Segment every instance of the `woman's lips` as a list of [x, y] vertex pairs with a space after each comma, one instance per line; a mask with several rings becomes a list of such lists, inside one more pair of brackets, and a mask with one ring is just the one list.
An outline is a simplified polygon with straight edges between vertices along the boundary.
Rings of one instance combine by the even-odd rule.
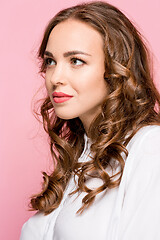
[[55, 103], [62, 103], [71, 99], [73, 97], [54, 97], [53, 99]]
[[73, 96], [66, 94], [62, 92], [55, 92], [52, 94], [54, 102], [57, 103], [62, 103], [67, 101], [71, 99]]

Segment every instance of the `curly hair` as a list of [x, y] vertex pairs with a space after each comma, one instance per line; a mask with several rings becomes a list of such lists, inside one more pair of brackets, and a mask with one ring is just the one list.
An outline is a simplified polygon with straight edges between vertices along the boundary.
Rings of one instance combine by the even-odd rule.
[[[99, 32], [103, 38], [105, 59], [105, 71], [104, 78], [109, 88], [109, 93], [101, 107], [101, 113], [93, 121], [90, 126], [88, 134], [92, 142], [90, 149], [93, 157], [88, 161], [83, 163], [77, 162], [84, 148], [84, 135], [85, 131], [82, 123], [79, 118], [67, 120], [61, 119], [55, 114], [54, 108], [48, 95], [41, 106], [41, 113], [43, 120], [44, 129], [48, 133], [50, 141], [50, 149], [55, 167], [53, 172], [49, 175], [43, 173], [44, 182], [42, 191], [38, 194], [32, 196], [31, 205], [33, 210], [39, 210], [44, 212], [44, 214], [48, 214], [58, 207], [63, 197], [64, 192], [69, 181], [72, 175], [78, 175], [77, 188], [72, 194], [76, 192], [86, 192], [86, 196], [82, 199], [82, 207], [77, 211], [80, 213], [92, 204], [95, 199], [96, 195], [103, 191], [117, 187], [120, 183], [122, 177], [125, 161], [122, 156], [128, 154], [126, 147], [130, 140], [138, 130], [144, 126], [157, 124], [160, 125], [160, 115], [159, 111], [160, 101], [160, 96], [154, 85], [151, 70], [149, 54], [141, 35], [127, 17], [119, 10], [115, 7], [105, 2], [97, 1], [86, 3], [62, 10], [54, 17], [51, 20], [46, 28], [42, 42], [38, 53], [38, 57], [41, 61], [40, 72], [45, 74], [44, 54], [49, 37], [52, 30], [56, 25], [68, 19], [74, 19], [85, 23], [91, 26]], [[96, 189], [90, 189], [86, 186], [87, 178], [95, 177], [95, 175], [103, 181], [102, 185]], [[110, 175], [107, 170], [109, 166], [114, 167], [116, 162], [120, 170], [115, 174]], [[157, 110], [154, 109], [157, 105]]]

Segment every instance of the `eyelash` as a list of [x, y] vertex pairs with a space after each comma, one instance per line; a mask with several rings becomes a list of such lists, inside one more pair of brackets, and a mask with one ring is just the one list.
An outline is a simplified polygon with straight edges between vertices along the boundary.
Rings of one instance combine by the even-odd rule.
[[76, 66], [80, 66], [87, 63], [83, 60], [79, 58], [73, 57], [75, 58], [71, 58], [70, 60], [72, 64], [74, 61], [79, 61], [83, 64], [78, 65], [74, 64]]
[[[51, 58], [44, 58], [44, 59], [43, 63], [45, 67], [52, 66], [50, 65], [52, 61], [56, 62]], [[50, 60], [50, 64], [49, 62]]]
[[[74, 57], [70, 59], [71, 64], [73, 64], [75, 66], [81, 66], [85, 64], [86, 64], [86, 62], [80, 58]], [[56, 63], [54, 59], [50, 58], [44, 58], [43, 61], [43, 66], [46, 70], [46, 68], [52, 66], [51, 63], [51, 62], [55, 62], [54, 66], [55, 64], [56, 66]], [[82, 64], [77, 65], [73, 63], [75, 61], [80, 61]]]

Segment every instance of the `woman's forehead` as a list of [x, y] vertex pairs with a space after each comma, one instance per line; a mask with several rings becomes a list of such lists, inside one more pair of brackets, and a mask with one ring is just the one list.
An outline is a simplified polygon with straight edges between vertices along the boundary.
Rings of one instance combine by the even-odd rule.
[[76, 50], [87, 52], [94, 53], [95, 50], [103, 50], [103, 39], [100, 33], [88, 24], [77, 20], [70, 19], [57, 24], [53, 29], [49, 37], [46, 49], [51, 50], [49, 51], [56, 49], [68, 51], [69, 50], [73, 50], [78, 49]]

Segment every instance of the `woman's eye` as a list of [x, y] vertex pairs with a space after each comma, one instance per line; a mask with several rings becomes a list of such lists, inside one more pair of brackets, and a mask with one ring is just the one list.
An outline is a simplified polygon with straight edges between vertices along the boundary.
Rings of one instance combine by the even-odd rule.
[[78, 66], [83, 65], [85, 62], [83, 60], [75, 58], [72, 58], [71, 61], [72, 64]]
[[47, 66], [51, 66], [55, 65], [55, 61], [54, 60], [50, 58], [46, 58], [45, 61], [45, 65]]

